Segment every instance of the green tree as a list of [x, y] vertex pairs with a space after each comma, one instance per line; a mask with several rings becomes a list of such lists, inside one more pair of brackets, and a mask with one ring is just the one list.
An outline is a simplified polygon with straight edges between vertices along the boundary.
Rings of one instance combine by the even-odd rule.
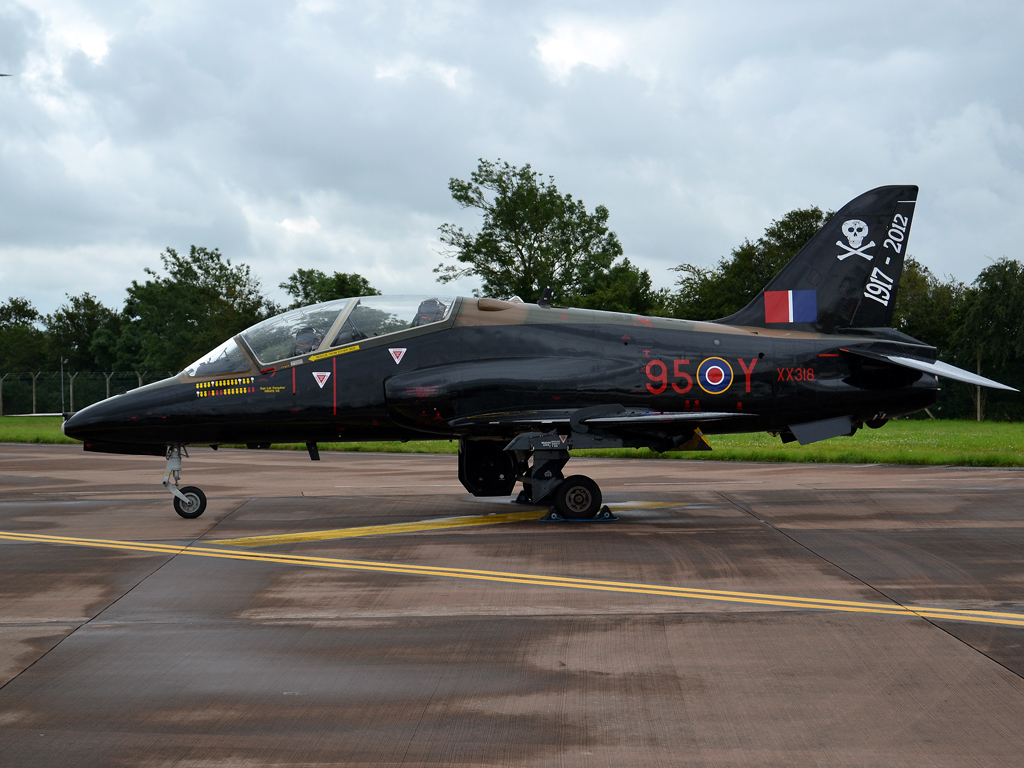
[[66, 294], [69, 301], [43, 319], [51, 356], [54, 360], [67, 359], [66, 368], [73, 371], [86, 371], [109, 370], [106, 366], [112, 363], [109, 355], [105, 355], [102, 346], [93, 347], [101, 328], [115, 336], [120, 332], [120, 319], [117, 313], [106, 307], [88, 292], [72, 297]]
[[1000, 367], [1016, 357], [1024, 355], [1024, 264], [1018, 261], [1002, 258], [981, 271], [965, 295], [963, 317], [955, 335], [958, 358], [962, 361], [979, 360], [996, 368]]
[[442, 253], [456, 263], [442, 263], [434, 270], [443, 284], [469, 275], [481, 278], [483, 294], [496, 297], [518, 296], [526, 302], [536, 302], [546, 287], [551, 287], [561, 303], [567, 303], [582, 298], [598, 276], [607, 273], [623, 250], [617, 237], [607, 226], [609, 210], [600, 204], [590, 214], [583, 203], [559, 192], [553, 178], [534, 172], [529, 164], [518, 168], [500, 160], [496, 163], [481, 159], [470, 181], [450, 178], [449, 189], [453, 198], [461, 207], [477, 209], [484, 216], [480, 233], [473, 234], [449, 222], [440, 227], [440, 239], [448, 249]]
[[357, 273], [346, 273], [334, 272], [332, 276], [316, 269], [303, 269], [299, 268], [284, 282], [278, 285], [294, 298], [290, 309], [296, 308], [337, 299], [362, 296], [380, 295], [379, 291], [372, 287], [366, 279]]
[[160, 256], [166, 274], [162, 275], [151, 269], [144, 270], [151, 277], [143, 283], [132, 281], [125, 304], [122, 330], [116, 345], [116, 367], [127, 370], [142, 369], [160, 371], [180, 370], [191, 361], [248, 327], [280, 311], [278, 307], [262, 294], [259, 282], [245, 264], [234, 265], [217, 250], [192, 245], [187, 257], [168, 247]]
[[962, 317], [966, 286], [953, 278], [946, 282], [939, 279], [925, 266], [912, 257], [908, 257], [905, 262], [895, 305], [892, 325], [896, 329], [937, 348], [941, 356], [952, 355], [954, 336]]
[[652, 287], [651, 279], [646, 270], [641, 270], [632, 264], [627, 257], [615, 264], [608, 270], [599, 272], [583, 281], [578, 295], [570, 298], [569, 303], [578, 307], [644, 315], [662, 315], [665, 311], [668, 294], [668, 289], [656, 290]]
[[815, 206], [804, 209], [795, 209], [769, 225], [762, 236], [753, 242], [746, 240], [732, 251], [730, 256], [721, 258], [716, 266], [708, 268], [686, 263], [674, 268], [680, 275], [677, 281], [678, 291], [669, 299], [669, 310], [673, 316], [694, 320], [711, 320], [725, 317], [745, 307], [821, 228], [834, 215]]
[[0, 303], [0, 373], [33, 371], [43, 368], [47, 359], [46, 337], [39, 325], [41, 318], [38, 312], [26, 298], [12, 297], [6, 302]]
[[[965, 293], [961, 320], [953, 336], [955, 359], [961, 366], [1020, 388], [1021, 384], [1021, 363], [1024, 358], [1024, 271], [1024, 264], [1004, 257], [982, 270]], [[1004, 394], [972, 387], [977, 420], [983, 419], [987, 400], [991, 403], [1000, 405], [998, 416], [1020, 418], [1019, 395], [1015, 396], [1012, 403], [1007, 403]]]

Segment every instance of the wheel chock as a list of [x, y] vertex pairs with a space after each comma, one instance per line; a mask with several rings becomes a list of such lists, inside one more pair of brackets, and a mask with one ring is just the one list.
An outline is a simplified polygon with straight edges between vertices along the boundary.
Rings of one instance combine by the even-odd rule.
[[600, 522], [610, 522], [620, 520], [611, 511], [607, 505], [603, 505], [594, 517], [587, 519], [568, 519], [559, 514], [554, 507], [550, 508], [548, 512], [544, 517], [540, 518], [540, 522], [560, 522], [577, 523]]

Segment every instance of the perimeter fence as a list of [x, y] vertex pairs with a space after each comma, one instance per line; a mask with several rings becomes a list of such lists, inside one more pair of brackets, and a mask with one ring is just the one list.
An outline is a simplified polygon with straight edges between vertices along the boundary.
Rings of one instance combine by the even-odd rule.
[[102, 372], [87, 371], [73, 372], [37, 371], [0, 373], [0, 415], [25, 415], [51, 413], [72, 412], [121, 392], [137, 388], [146, 383], [173, 376], [175, 372], [163, 371], [124, 371]]

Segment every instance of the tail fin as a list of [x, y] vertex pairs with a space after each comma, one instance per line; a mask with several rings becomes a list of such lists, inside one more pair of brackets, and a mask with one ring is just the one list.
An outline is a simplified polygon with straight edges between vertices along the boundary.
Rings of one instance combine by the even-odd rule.
[[843, 327], [888, 327], [891, 323], [918, 192], [918, 186], [898, 185], [877, 188], [861, 195], [843, 207], [822, 228], [744, 309], [715, 323], [829, 333]]

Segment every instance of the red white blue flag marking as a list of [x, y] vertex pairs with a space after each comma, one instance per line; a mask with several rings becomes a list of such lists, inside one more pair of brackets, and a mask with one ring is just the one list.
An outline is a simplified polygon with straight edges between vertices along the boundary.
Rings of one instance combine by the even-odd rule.
[[768, 291], [764, 292], [765, 310], [765, 323], [774, 323], [817, 322], [816, 290], [790, 290], [788, 291]]

